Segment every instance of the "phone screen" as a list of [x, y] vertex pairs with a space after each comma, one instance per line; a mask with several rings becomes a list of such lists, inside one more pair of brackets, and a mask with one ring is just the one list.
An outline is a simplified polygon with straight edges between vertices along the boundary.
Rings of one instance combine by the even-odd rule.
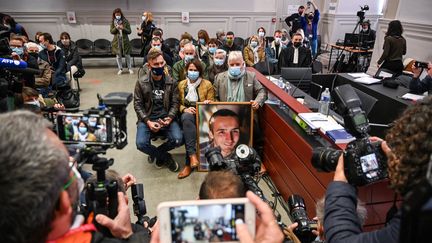
[[172, 242], [178, 243], [183, 242], [217, 242], [236, 241], [238, 240], [235, 228], [235, 220], [238, 219], [245, 221], [245, 204], [214, 204], [212, 205], [194, 205], [174, 207], [170, 207], [171, 236]]
[[63, 142], [68, 143], [80, 143], [100, 145], [111, 145], [113, 140], [112, 137], [112, 118], [109, 116], [101, 116], [94, 114], [85, 115], [81, 114], [58, 114], [57, 119], [57, 133], [59, 137]]

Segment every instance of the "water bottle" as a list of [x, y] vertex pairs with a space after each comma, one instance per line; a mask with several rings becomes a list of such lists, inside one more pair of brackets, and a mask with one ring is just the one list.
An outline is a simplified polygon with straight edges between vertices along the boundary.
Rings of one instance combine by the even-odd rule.
[[322, 92], [320, 101], [319, 102], [319, 112], [327, 116], [329, 112], [330, 101], [331, 99], [329, 88], [327, 88], [323, 91], [325, 92]]
[[[284, 92], [285, 90], [285, 86], [286, 88], [284, 80], [281, 76], [278, 80], [277, 84], [279, 88], [283, 90]], [[284, 105], [283, 101], [279, 100], [279, 106], [281, 109], [285, 109], [285, 103]]]
[[285, 84], [285, 91], [290, 95], [291, 95], [292, 85], [291, 86], [290, 82], [287, 81]]

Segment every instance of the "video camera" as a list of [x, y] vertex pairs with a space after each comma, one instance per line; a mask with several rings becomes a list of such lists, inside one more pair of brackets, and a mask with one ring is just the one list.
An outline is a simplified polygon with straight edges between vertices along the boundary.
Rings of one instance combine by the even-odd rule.
[[359, 22], [362, 23], [364, 21], [365, 17], [365, 12], [369, 10], [369, 6], [367, 5], [362, 6], [364, 7], [360, 6], [361, 10], [357, 12], [357, 16], [359, 17]]
[[[71, 144], [82, 143], [91, 146], [97, 146], [105, 148], [105, 149], [115, 147], [118, 149], [124, 148], [127, 144], [127, 123], [126, 119], [127, 113], [126, 109], [128, 105], [132, 100], [132, 94], [124, 92], [116, 92], [110, 93], [102, 98], [98, 93], [99, 107], [85, 110], [80, 113], [57, 113], [56, 122], [56, 128], [59, 138], [66, 144]], [[86, 132], [80, 133], [85, 130]]]
[[223, 158], [221, 152], [220, 147], [210, 148], [205, 154], [206, 157], [209, 164], [210, 171], [229, 170], [233, 171], [235, 174], [239, 175], [246, 187], [257, 195], [262, 199], [267, 202], [262, 191], [258, 186], [256, 181], [254, 180], [253, 176], [257, 174], [260, 170], [261, 166], [261, 160], [258, 154], [253, 148], [243, 144], [237, 146], [234, 154], [229, 158]]
[[307, 214], [304, 199], [299, 195], [292, 194], [294, 195], [289, 196], [287, 202], [289, 209], [290, 213], [289, 215], [293, 223], [299, 223], [294, 232], [301, 242], [312, 242], [316, 237], [312, 232], [313, 230], [317, 230], [318, 225], [316, 220], [310, 220]]
[[349, 143], [346, 148], [345, 152], [329, 148], [319, 147], [314, 149], [311, 161], [313, 166], [319, 171], [330, 172], [336, 169], [340, 155], [344, 155], [344, 171], [349, 183], [355, 186], [361, 186], [376, 182], [383, 179], [387, 178], [387, 159], [381, 148], [381, 142], [371, 142], [368, 135], [369, 125], [365, 112], [361, 109], [362, 103], [352, 87], [347, 84], [335, 88], [335, 102], [337, 106], [338, 113], [343, 115], [345, 127], [347, 131], [354, 135], [357, 139]]

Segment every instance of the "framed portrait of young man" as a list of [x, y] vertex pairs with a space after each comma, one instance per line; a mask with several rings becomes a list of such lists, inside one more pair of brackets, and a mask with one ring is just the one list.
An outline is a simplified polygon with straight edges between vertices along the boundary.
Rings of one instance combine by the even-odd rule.
[[199, 171], [209, 171], [209, 164], [205, 155], [208, 150], [215, 147], [220, 147], [222, 156], [225, 159], [229, 159], [235, 157], [235, 148], [242, 143], [252, 147], [253, 139], [253, 110], [250, 102], [212, 102], [208, 104], [197, 102], [197, 149], [200, 162]]

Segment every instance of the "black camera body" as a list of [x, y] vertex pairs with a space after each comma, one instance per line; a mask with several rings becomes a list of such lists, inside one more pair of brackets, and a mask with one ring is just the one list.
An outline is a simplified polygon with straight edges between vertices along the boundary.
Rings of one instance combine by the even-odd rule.
[[259, 156], [256, 151], [252, 148], [244, 144], [238, 145], [234, 154], [228, 158], [223, 158], [219, 147], [210, 148], [205, 154], [206, 157], [209, 164], [210, 171], [231, 170], [241, 178], [243, 182], [247, 189], [253, 192], [257, 195], [262, 199], [267, 202], [262, 191], [257, 184], [253, 177], [255, 175], [260, 171], [261, 165], [261, 160]]
[[426, 68], [427, 70], [428, 66], [428, 63], [419, 61], [415, 61], [414, 65], [416, 68], [420, 68], [424, 69]]
[[287, 202], [289, 209], [290, 213], [290, 217], [293, 223], [297, 223], [298, 225], [294, 232], [301, 242], [312, 242], [316, 237], [312, 232], [313, 230], [317, 230], [318, 225], [316, 220], [312, 220], [308, 217], [304, 200], [300, 195], [295, 195], [295, 194], [288, 197]]
[[361, 102], [354, 90], [350, 85], [343, 85], [335, 88], [334, 93], [336, 94], [335, 99], [339, 113], [343, 114], [346, 129], [357, 138], [346, 146], [345, 152], [331, 148], [327, 148], [319, 147], [314, 149], [311, 161], [313, 166], [319, 171], [330, 172], [336, 169], [340, 155], [344, 152], [344, 169], [345, 175], [349, 183], [355, 186], [362, 186], [379, 181], [383, 179], [387, 178], [387, 159], [381, 148], [381, 142], [371, 142], [368, 135], [369, 125], [365, 112], [361, 108]]
[[367, 5], [362, 6], [364, 7], [360, 6], [361, 10], [357, 12], [357, 17], [359, 17], [359, 22], [362, 23], [363, 23], [363, 22], [365, 18], [365, 12], [369, 10], [369, 6]]

